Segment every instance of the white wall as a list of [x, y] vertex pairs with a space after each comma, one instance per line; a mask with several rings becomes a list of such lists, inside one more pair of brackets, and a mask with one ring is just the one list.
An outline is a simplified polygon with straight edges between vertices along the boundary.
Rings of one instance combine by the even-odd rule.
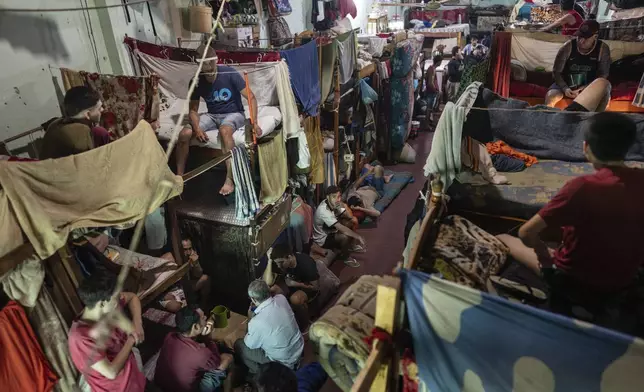
[[[1, 12], [0, 18], [0, 141], [36, 127], [51, 118], [60, 115], [60, 110], [56, 84], [53, 79], [59, 80], [59, 70], [51, 67], [66, 67], [79, 70], [98, 71], [91, 44], [92, 40], [83, 12], [29, 13], [9, 13]], [[30, 8], [79, 7], [82, 2], [78, 0], [2, 0], [0, 4], [1, 8]], [[111, 69], [98, 20], [95, 14], [89, 18], [97, 47], [100, 71], [110, 73]], [[16, 148], [28, 143], [28, 138], [9, 144], [9, 148]], [[94, 6], [94, 0], [87, 0], [88, 6]]]
[[292, 34], [297, 34], [309, 29], [312, 29], [311, 19], [312, 1], [318, 1], [316, 0], [311, 0], [307, 1], [301, 0], [291, 0], [290, 2], [292, 9], [292, 13], [284, 17], [289, 27]]

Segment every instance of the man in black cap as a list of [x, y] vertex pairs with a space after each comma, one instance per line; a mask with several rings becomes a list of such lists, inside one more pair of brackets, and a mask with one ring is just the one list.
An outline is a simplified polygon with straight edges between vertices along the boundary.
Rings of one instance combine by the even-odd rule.
[[599, 23], [594, 20], [586, 20], [574, 34], [575, 38], [565, 43], [560, 49], [557, 54], [553, 68], [553, 74], [555, 82], [550, 88], [546, 96], [546, 105], [553, 107], [564, 97], [574, 99], [588, 86], [595, 80], [600, 80], [595, 85], [600, 85], [604, 87], [596, 89], [596, 94], [602, 95], [596, 98], [599, 103], [596, 107], [584, 107], [589, 111], [604, 111], [610, 99], [610, 85], [607, 80], [611, 63], [610, 50], [607, 44], [598, 39]]

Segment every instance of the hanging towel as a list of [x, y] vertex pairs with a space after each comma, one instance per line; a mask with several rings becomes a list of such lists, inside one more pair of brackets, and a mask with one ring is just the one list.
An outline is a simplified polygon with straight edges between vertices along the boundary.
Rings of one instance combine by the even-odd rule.
[[357, 60], [355, 32], [353, 30], [341, 35], [336, 38], [338, 45], [338, 53], [340, 57], [340, 83], [343, 84], [347, 83], [352, 77], [355, 69]]
[[492, 155], [498, 155], [500, 154], [519, 159], [525, 162], [525, 166], [529, 167], [538, 162], [537, 158], [533, 156], [523, 153], [519, 152], [515, 150], [503, 141], [499, 140], [498, 141], [492, 142], [486, 144], [487, 151]]
[[318, 77], [319, 69], [319, 63], [317, 45], [316, 41], [312, 41], [298, 48], [282, 51], [280, 53], [281, 57], [287, 62], [291, 78], [291, 85], [296, 97], [304, 112], [311, 116], [317, 115], [320, 101], [320, 82]]
[[[108, 75], [78, 71], [79, 76], [83, 81], [83, 85], [88, 86], [98, 92], [103, 103], [103, 112], [101, 116], [101, 126], [108, 130], [112, 141], [127, 134], [143, 119], [153, 122], [159, 119], [159, 77], [155, 75], [140, 77], [113, 75]], [[77, 71], [65, 69], [61, 69], [62, 80], [69, 79], [76, 83], [80, 80], [72, 74]]]
[[279, 101], [280, 110], [282, 114], [282, 119], [284, 134], [287, 139], [297, 136], [300, 128], [299, 125], [299, 117], [294, 95], [290, 83], [290, 76], [287, 64], [282, 60], [277, 65], [277, 93]]
[[57, 375], [53, 372], [44, 355], [28, 320], [24, 310], [18, 303], [11, 301], [0, 311], [0, 359], [0, 383], [3, 391], [22, 391], [47, 392], [52, 390], [58, 379]]
[[283, 194], [286, 189], [288, 182], [288, 168], [285, 143], [284, 141], [283, 132], [279, 132], [271, 141], [258, 144], [258, 155], [261, 185], [260, 197], [263, 204], [271, 204], [277, 201]]
[[260, 208], [251, 174], [249, 163], [249, 156], [245, 147], [241, 146], [235, 146], [232, 151], [232, 167], [233, 177], [235, 184], [235, 206], [236, 218], [244, 220], [253, 217]]
[[304, 131], [306, 136], [308, 148], [310, 153], [310, 165], [311, 169], [310, 176], [310, 182], [313, 184], [320, 184], [324, 183], [325, 174], [324, 171], [324, 152], [322, 136], [321, 134], [319, 117], [307, 117], [304, 121]]
[[334, 73], [338, 50], [338, 42], [334, 40], [330, 43], [322, 46], [321, 53], [322, 58], [321, 61], [321, 86], [320, 84], [321, 91], [321, 95], [323, 102], [331, 94], [334, 84], [334, 78], [333, 80]]
[[330, 186], [337, 184], [337, 177], [335, 163], [333, 154], [333, 152], [325, 153], [325, 161], [324, 159], [325, 170], [324, 187], [325, 189]]
[[461, 167], [461, 145], [462, 129], [465, 118], [465, 108], [457, 106], [450, 102], [447, 102], [440, 118], [435, 131], [431, 149], [424, 168], [424, 173], [427, 178], [431, 174], [438, 173], [445, 186], [447, 190], [459, 172]]
[[172, 183], [172, 188], [153, 202], [153, 208], [157, 208], [167, 200], [181, 193], [183, 186], [182, 178], [171, 173], [166, 161], [165, 153], [157, 141], [155, 133], [147, 122], [141, 121], [137, 127], [126, 136], [107, 145], [79, 154], [63, 158], [34, 162], [10, 162], [0, 161], [0, 206], [0, 257], [22, 245], [22, 235], [16, 236], [22, 230], [38, 256], [42, 259], [49, 257], [65, 244], [69, 233], [75, 228], [112, 226], [134, 222], [144, 217], [148, 203], [157, 192], [156, 186], [160, 179]]

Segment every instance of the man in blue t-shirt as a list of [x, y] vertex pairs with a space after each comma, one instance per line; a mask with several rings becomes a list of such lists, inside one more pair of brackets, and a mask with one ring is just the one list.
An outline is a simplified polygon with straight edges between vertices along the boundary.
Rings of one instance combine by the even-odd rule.
[[[198, 49], [199, 56], [202, 57], [205, 50], [207, 50], [206, 58], [196, 87], [190, 98], [189, 125], [182, 130], [179, 136], [177, 148], [177, 175], [183, 175], [189, 151], [190, 140], [194, 137], [200, 142], [204, 143], [208, 141], [208, 136], [206, 132], [218, 129], [224, 154], [234, 147], [233, 132], [245, 125], [245, 117], [242, 96], [250, 101], [252, 118], [257, 119], [257, 101], [240, 74], [232, 67], [217, 65], [216, 53], [214, 49], [203, 46]], [[228, 195], [234, 191], [234, 184], [229, 160], [227, 160], [227, 178], [219, 193], [223, 195]], [[201, 97], [207, 104], [208, 112], [199, 116], [198, 110]], [[262, 131], [257, 124], [253, 124], [257, 136], [261, 137]]]

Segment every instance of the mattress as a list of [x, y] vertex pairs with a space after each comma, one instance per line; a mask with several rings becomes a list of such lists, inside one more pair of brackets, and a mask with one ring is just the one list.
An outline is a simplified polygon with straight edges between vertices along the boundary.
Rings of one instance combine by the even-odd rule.
[[[158, 134], [159, 138], [165, 140], [169, 140], [171, 136], [175, 124], [183, 108], [185, 99], [173, 98], [168, 98], [166, 108], [160, 112]], [[281, 124], [282, 116], [278, 107], [274, 106], [260, 106], [258, 109], [258, 123], [263, 132], [262, 138], [269, 135]], [[195, 139], [191, 139], [191, 145], [196, 146], [213, 149], [221, 149], [221, 142], [218, 129], [206, 132], [210, 140], [203, 144]], [[236, 145], [242, 145], [245, 141], [245, 128], [240, 128], [233, 133], [233, 138]], [[201, 99], [199, 109], [200, 114], [207, 113], [206, 103]], [[245, 111], [246, 118], [250, 118], [247, 108]], [[188, 115], [184, 120], [184, 124], [188, 124]]]
[[[631, 101], [615, 101], [611, 100], [608, 107], [606, 109], [607, 112], [637, 113], [644, 113], [644, 108], [637, 107], [633, 105]], [[527, 102], [531, 106], [540, 105], [544, 104], [544, 97], [519, 97], [511, 96], [510, 98], [519, 100]], [[573, 101], [567, 98], [565, 98], [557, 103], [556, 108], [563, 109], [569, 105]]]
[[[478, 186], [454, 182], [447, 192], [450, 197], [449, 206], [451, 213], [455, 213], [460, 210], [480, 212], [497, 216], [529, 219], [552, 199], [568, 180], [581, 175], [594, 173], [594, 169], [590, 163], [556, 161], [552, 160], [544, 160], [519, 173], [502, 173], [510, 180], [510, 185], [497, 185], [489, 184]], [[633, 162], [628, 165], [644, 168], [644, 163]]]
[[394, 172], [386, 171], [385, 174], [388, 175], [392, 174], [394, 175], [389, 183], [385, 184], [384, 189], [384, 193], [382, 197], [377, 200], [374, 206], [378, 211], [383, 212], [400, 193], [404, 189], [406, 185], [414, 180], [413, 176], [411, 172]]

